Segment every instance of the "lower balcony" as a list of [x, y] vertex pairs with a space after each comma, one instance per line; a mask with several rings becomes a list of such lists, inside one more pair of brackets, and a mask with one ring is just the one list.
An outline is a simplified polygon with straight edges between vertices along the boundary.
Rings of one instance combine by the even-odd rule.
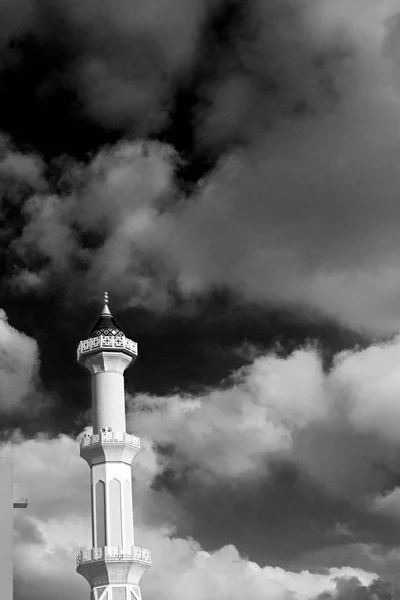
[[134, 458], [140, 450], [140, 438], [131, 434], [124, 432], [102, 431], [98, 434], [86, 434], [82, 439], [80, 443], [80, 456], [91, 466], [109, 461], [120, 462], [125, 462], [130, 465]]
[[129, 546], [125, 547], [121, 546], [103, 546], [105, 547], [94, 548], [86, 550], [82, 550], [78, 555], [76, 561], [77, 567], [78, 567], [86, 563], [90, 563], [98, 561], [131, 561], [143, 564], [147, 566], [151, 566], [151, 554], [150, 550], [134, 546]]

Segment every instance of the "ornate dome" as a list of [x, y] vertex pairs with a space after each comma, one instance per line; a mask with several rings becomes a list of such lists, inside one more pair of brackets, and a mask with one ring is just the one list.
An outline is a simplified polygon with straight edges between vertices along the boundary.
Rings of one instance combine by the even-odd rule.
[[116, 322], [108, 306], [108, 294], [109, 293], [105, 292], [104, 297], [104, 306], [100, 316], [93, 328], [90, 334], [89, 338], [93, 338], [97, 337], [101, 335], [106, 336], [111, 336], [120, 337], [124, 335], [123, 331], [121, 329]]

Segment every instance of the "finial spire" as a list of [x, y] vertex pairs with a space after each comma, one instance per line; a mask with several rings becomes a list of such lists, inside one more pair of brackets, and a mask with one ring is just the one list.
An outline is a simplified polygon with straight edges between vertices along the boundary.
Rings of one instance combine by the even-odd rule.
[[108, 306], [109, 299], [108, 294], [108, 292], [104, 292], [104, 304], [101, 316], [111, 316], [111, 314], [110, 310]]

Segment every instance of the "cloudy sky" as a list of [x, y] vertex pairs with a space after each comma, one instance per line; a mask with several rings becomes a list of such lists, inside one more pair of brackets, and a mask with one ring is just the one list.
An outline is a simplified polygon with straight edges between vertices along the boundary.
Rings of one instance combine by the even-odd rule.
[[13, 453], [17, 480], [28, 488], [29, 507], [15, 516], [15, 600], [77, 600], [89, 596], [88, 583], [75, 573], [75, 554], [89, 543], [89, 472], [78, 451], [79, 438], [91, 424], [88, 375], [75, 363], [76, 347], [97, 319], [104, 290], [109, 291], [112, 309], [128, 336], [139, 343], [139, 359], [126, 375], [128, 430], [142, 437], [143, 449], [133, 467], [137, 543], [152, 549], [154, 566], [142, 579], [143, 600], [381, 600], [399, 600], [400, 581], [400, 0], [0, 0], [0, 457]]

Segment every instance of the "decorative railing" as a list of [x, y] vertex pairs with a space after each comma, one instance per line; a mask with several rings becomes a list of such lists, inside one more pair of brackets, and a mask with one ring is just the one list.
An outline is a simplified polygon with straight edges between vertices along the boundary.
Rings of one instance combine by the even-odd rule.
[[81, 357], [96, 350], [120, 349], [124, 349], [133, 355], [137, 355], [138, 351], [137, 343], [123, 336], [103, 335], [99, 335], [99, 336], [80, 341], [77, 350], [77, 357], [79, 362]]
[[103, 546], [105, 547], [94, 548], [86, 550], [82, 550], [78, 555], [76, 561], [77, 567], [84, 563], [93, 562], [101, 560], [110, 560], [121, 561], [127, 559], [143, 563], [147, 565], [151, 565], [151, 551], [140, 547], [132, 546], [123, 547], [121, 546]]
[[81, 448], [85, 448], [85, 447], [103, 444], [121, 443], [125, 443], [140, 449], [141, 448], [140, 439], [139, 437], [123, 432], [101, 432], [98, 434], [91, 435], [86, 433], [80, 442]]

